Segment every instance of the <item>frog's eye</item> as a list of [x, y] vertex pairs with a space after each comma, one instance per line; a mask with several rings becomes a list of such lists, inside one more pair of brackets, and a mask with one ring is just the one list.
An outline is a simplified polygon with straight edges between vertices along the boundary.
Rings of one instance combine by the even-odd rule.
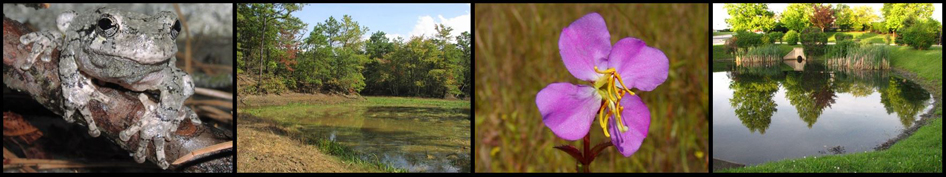
[[101, 18], [98, 22], [98, 27], [101, 33], [108, 37], [110, 37], [115, 34], [118, 30], [118, 25], [117, 21], [112, 18], [111, 16], [107, 15]]
[[172, 38], [172, 39], [176, 39], [181, 30], [181, 25], [179, 20], [175, 20], [174, 24], [171, 27], [170, 33]]

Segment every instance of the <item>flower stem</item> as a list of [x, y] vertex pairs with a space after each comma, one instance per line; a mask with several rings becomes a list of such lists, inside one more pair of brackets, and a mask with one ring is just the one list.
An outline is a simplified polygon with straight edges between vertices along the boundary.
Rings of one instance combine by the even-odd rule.
[[576, 171], [579, 173], [590, 173], [590, 165], [597, 156], [600, 155], [603, 150], [612, 145], [610, 141], [598, 144], [591, 148], [590, 137], [590, 133], [583, 138], [582, 143], [583, 146], [581, 150], [578, 149], [573, 146], [569, 145], [556, 146], [555, 149], [561, 150], [567, 153], [573, 157], [579, 162], [576, 165]]
[[581, 168], [579, 172], [584, 173], [590, 173], [590, 167], [589, 167], [591, 162], [594, 157], [591, 156], [590, 139], [590, 133], [588, 133], [583, 139], [583, 153], [582, 158], [584, 159], [580, 159], [580, 161], [582, 165], [580, 166]]

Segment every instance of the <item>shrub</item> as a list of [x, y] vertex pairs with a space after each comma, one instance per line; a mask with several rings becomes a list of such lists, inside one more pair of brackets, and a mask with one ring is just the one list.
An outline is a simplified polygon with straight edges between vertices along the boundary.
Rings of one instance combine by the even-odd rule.
[[738, 41], [737, 37], [732, 37], [725, 41], [725, 43], [724, 48], [726, 53], [728, 53], [732, 55], [734, 55], [738, 52], [737, 39]]
[[740, 48], [747, 48], [762, 45], [763, 43], [762, 37], [763, 35], [750, 32], [746, 31], [735, 32], [734, 38], [738, 38], [737, 42], [736, 40], [736, 45]]
[[[931, 20], [920, 20], [911, 26], [904, 29], [901, 35], [903, 43], [920, 50], [927, 49], [934, 43], [937, 41], [937, 33], [939, 29], [939, 25], [938, 22]], [[900, 42], [898, 39], [898, 44]]]
[[287, 89], [286, 85], [284, 84], [282, 76], [274, 76], [270, 74], [265, 74], [263, 77], [263, 81], [261, 87], [263, 93], [280, 94], [286, 91]]
[[768, 34], [770, 40], [772, 40], [769, 42], [776, 42], [776, 41], [780, 42], [784, 35], [784, 33], [780, 32], [772, 32]]
[[855, 39], [855, 43], [856, 42], [861, 46], [866, 46], [871, 45], [875, 42], [872, 40], [859, 40]]
[[797, 44], [797, 43], [799, 40], [799, 36], [798, 32], [794, 31], [795, 30], [790, 30], [785, 34], [784, 39], [788, 44], [793, 45]]
[[853, 35], [842, 33], [836, 33], [835, 36], [836, 41], [840, 42], [841, 41], [849, 40], [853, 39]]
[[810, 27], [804, 30], [801, 35], [801, 41], [804, 48], [806, 54], [815, 55], [820, 55], [824, 54], [825, 50], [825, 46], [827, 42], [828, 37], [825, 33], [821, 32], [820, 28]]
[[882, 33], [880, 34], [885, 34], [889, 32], [889, 30], [885, 25], [884, 23], [878, 22], [873, 22], [869, 25], [871, 25], [871, 30], [875, 32]]

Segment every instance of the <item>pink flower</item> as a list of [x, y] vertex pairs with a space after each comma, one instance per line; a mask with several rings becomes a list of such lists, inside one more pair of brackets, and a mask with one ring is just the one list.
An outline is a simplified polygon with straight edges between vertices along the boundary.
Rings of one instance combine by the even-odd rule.
[[536, 104], [543, 117], [543, 122], [555, 134], [564, 139], [572, 141], [580, 139], [587, 135], [591, 125], [596, 117], [606, 136], [611, 138], [614, 146], [626, 157], [635, 153], [647, 135], [650, 123], [650, 113], [647, 107], [630, 88], [635, 88], [641, 91], [651, 91], [665, 81], [668, 75], [669, 63], [665, 54], [658, 49], [647, 46], [643, 41], [630, 37], [619, 40], [613, 47], [610, 43], [610, 35], [604, 20], [598, 13], [591, 13], [579, 19], [563, 29], [559, 42], [560, 54], [567, 70], [578, 79], [591, 82], [593, 85], [576, 85], [569, 83], [552, 83], [536, 94]]

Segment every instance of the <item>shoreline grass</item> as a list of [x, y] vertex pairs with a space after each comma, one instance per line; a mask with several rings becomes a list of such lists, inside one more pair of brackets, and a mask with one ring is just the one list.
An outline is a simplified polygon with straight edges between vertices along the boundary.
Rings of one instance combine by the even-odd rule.
[[890, 63], [892, 67], [901, 68], [912, 72], [934, 84], [942, 86], [942, 47], [932, 47], [927, 50], [916, 50], [909, 47], [899, 46], [894, 47], [890, 46]]
[[[334, 156], [338, 157], [344, 161], [350, 163], [357, 164], [362, 166], [374, 168], [383, 172], [404, 173], [408, 173], [407, 169], [403, 169], [395, 167], [382, 163], [380, 158], [376, 155], [368, 155], [361, 153], [355, 151], [350, 148], [333, 141], [320, 139], [310, 139], [306, 138], [306, 143], [313, 144], [317, 146], [322, 151]], [[366, 156], [368, 159], [361, 158]]]
[[865, 172], [942, 172], [942, 118], [935, 118], [907, 139], [901, 141], [886, 150], [839, 155], [831, 155], [811, 158], [791, 159], [766, 163], [759, 165], [721, 170], [717, 172], [733, 173], [782, 172]]
[[862, 47], [856, 46], [845, 47], [846, 52], [834, 52], [837, 53], [834, 57], [827, 59], [826, 63], [828, 66], [840, 69], [885, 70], [890, 68], [889, 59], [889, 55], [886, 46], [866, 46]]
[[781, 52], [779, 47], [775, 45], [764, 45], [764, 46], [749, 48], [747, 52], [743, 54], [737, 54], [735, 61], [737, 66], [759, 67], [760, 66], [773, 66], [781, 63]]

